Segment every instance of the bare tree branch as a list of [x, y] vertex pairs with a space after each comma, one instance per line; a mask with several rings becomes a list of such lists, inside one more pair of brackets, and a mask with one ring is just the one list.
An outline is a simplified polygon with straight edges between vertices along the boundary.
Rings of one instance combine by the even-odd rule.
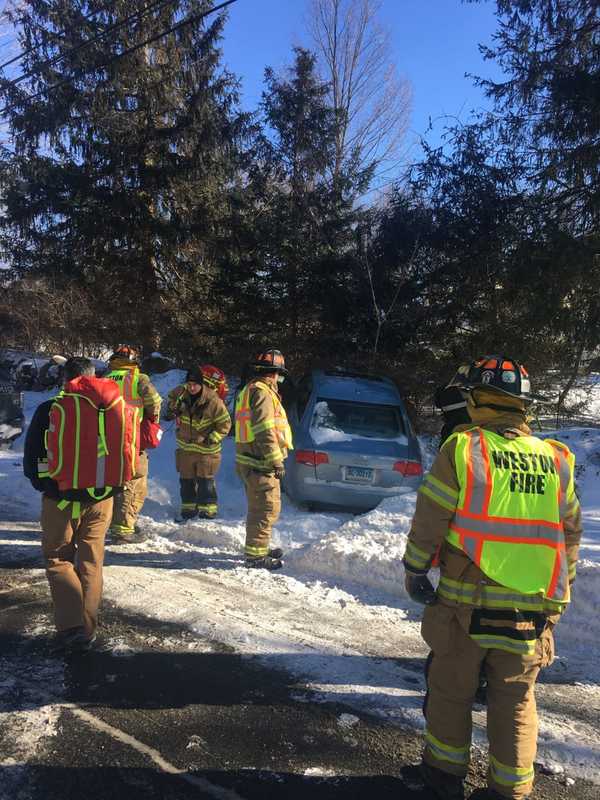
[[372, 175], [383, 162], [397, 160], [408, 123], [411, 105], [411, 87], [408, 81], [400, 77], [391, 58], [391, 43], [389, 35], [378, 22], [381, 0], [310, 0], [309, 29], [324, 77], [330, 83], [331, 101], [336, 110], [337, 128], [335, 160], [331, 169], [333, 182], [338, 181], [345, 166], [353, 163], [354, 169]]

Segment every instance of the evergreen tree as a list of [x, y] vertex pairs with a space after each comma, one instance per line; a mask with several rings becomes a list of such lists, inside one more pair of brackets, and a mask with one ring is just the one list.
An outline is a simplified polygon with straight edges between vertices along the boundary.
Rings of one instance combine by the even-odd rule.
[[500, 81], [478, 80], [495, 103], [495, 114], [489, 118], [498, 131], [498, 145], [518, 150], [530, 186], [544, 194], [548, 211], [578, 234], [597, 231], [600, 220], [600, 194], [598, 178], [600, 171], [600, 2], [596, 0], [496, 0], [499, 26], [493, 48], [482, 48], [485, 58], [497, 60], [506, 77]]
[[307, 359], [316, 352], [334, 351], [344, 331], [339, 330], [340, 316], [347, 316], [355, 299], [352, 293], [352, 273], [356, 251], [353, 227], [358, 216], [352, 207], [353, 190], [349, 178], [341, 192], [334, 188], [328, 170], [335, 152], [335, 114], [328, 102], [328, 86], [317, 75], [314, 55], [298, 47], [293, 65], [280, 77], [271, 68], [265, 71], [265, 88], [252, 163], [249, 168], [244, 195], [245, 206], [240, 206], [243, 224], [235, 229], [241, 235], [239, 260], [223, 277], [222, 296], [229, 297], [236, 291], [236, 307], [229, 310], [232, 315], [240, 314], [240, 303], [244, 307], [239, 334], [275, 342], [298, 359]]
[[[14, 148], [2, 152], [1, 176], [4, 207], [0, 244], [5, 258], [20, 275], [52, 276], [53, 283], [75, 281], [93, 290], [98, 312], [105, 317], [107, 339], [126, 338], [154, 348], [172, 324], [191, 333], [209, 332], [212, 315], [211, 287], [222, 255], [230, 217], [229, 188], [237, 168], [237, 145], [246, 120], [236, 112], [237, 88], [232, 76], [220, 68], [218, 44], [224, 17], [198, 18], [213, 5], [210, 0], [174, 0], [156, 5], [149, 13], [134, 15], [149, 6], [146, 0], [115, 0], [111, 5], [98, 0], [26, 0], [12, 12], [22, 47], [28, 51], [23, 61], [25, 81], [15, 84], [4, 78], [0, 87]], [[195, 21], [124, 56], [125, 50], [146, 41], [191, 15]]]

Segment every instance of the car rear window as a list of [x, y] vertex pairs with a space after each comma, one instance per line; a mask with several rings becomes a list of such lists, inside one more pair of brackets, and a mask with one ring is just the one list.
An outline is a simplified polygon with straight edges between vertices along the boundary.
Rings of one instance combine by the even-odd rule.
[[[383, 439], [393, 439], [405, 433], [402, 417], [397, 407], [341, 400], [318, 398], [315, 407], [311, 427], [320, 439], [329, 432], [361, 437]], [[334, 435], [330, 438], [338, 438]]]

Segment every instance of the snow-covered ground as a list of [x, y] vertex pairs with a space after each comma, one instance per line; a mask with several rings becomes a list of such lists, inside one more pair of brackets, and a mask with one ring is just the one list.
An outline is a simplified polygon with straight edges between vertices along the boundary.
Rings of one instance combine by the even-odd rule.
[[[286, 549], [285, 570], [275, 574], [245, 570], [241, 555], [244, 536], [245, 497], [233, 467], [233, 441], [227, 439], [218, 480], [220, 519], [213, 521], [194, 521], [181, 526], [173, 521], [179, 502], [178, 481], [174, 466], [174, 431], [168, 422], [161, 445], [150, 457], [149, 493], [140, 521], [152, 536], [147, 543], [108, 549], [104, 595], [123, 609], [186, 625], [190, 630], [232, 646], [239, 654], [258, 655], [298, 675], [298, 695], [337, 700], [395, 723], [422, 728], [421, 708], [423, 689], [420, 661], [427, 651], [419, 635], [420, 608], [406, 597], [401, 562], [415, 502], [414, 493], [386, 500], [375, 510], [361, 516], [306, 512], [285, 501], [274, 539]], [[600, 430], [575, 428], [553, 433], [576, 452], [579, 489], [585, 516], [585, 530], [573, 601], [556, 632], [558, 659], [543, 675], [537, 688], [540, 710], [540, 760], [551, 768], [600, 782]], [[12, 451], [0, 451], [0, 506], [8, 509], [13, 520], [37, 520], [39, 497], [22, 475], [20, 462], [21, 438]], [[182, 372], [174, 371], [155, 377], [155, 384], [163, 396], [184, 377]], [[4, 539], [0, 530], [0, 543], [19, 551], [34, 546], [27, 537]], [[485, 710], [475, 711], [476, 742], [485, 743]], [[49, 395], [26, 393], [27, 420], [36, 405]]]

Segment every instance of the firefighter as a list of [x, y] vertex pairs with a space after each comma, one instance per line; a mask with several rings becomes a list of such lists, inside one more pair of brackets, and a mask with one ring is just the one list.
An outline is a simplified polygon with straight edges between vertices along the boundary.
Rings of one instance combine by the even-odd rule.
[[[56, 640], [57, 648], [69, 651], [81, 651], [89, 649], [95, 641], [98, 615], [102, 592], [102, 574], [105, 536], [110, 522], [113, 508], [113, 499], [121, 490], [117, 487], [97, 487], [93, 490], [69, 487], [61, 489], [59, 483], [51, 477], [48, 468], [48, 437], [53, 399], [39, 405], [32, 418], [25, 441], [23, 464], [25, 476], [29, 478], [34, 488], [43, 493], [41, 519], [42, 536], [41, 543], [53, 604], [57, 635]], [[63, 366], [63, 379], [66, 384], [84, 376], [98, 385], [109, 382], [94, 378], [94, 365], [87, 358], [69, 358]], [[61, 437], [64, 442], [78, 441], [80, 435], [89, 441], [97, 436], [98, 420], [94, 419], [93, 430], [63, 412]], [[88, 448], [78, 452], [77, 459], [79, 464], [89, 458], [97, 459], [96, 449]]]
[[279, 516], [281, 505], [281, 494], [280, 483], [285, 474], [284, 461], [292, 445], [291, 430], [278, 391], [278, 383], [283, 382], [287, 373], [284, 358], [279, 350], [269, 349], [260, 353], [249, 365], [250, 378], [236, 398], [235, 416], [236, 470], [244, 485], [248, 504], [246, 524], [245, 563], [247, 567], [275, 570], [282, 567], [282, 549], [270, 547], [272, 528]]
[[180, 518], [185, 521], [196, 517], [212, 519], [218, 514], [218, 501], [215, 480], [220, 464], [222, 441], [227, 435], [231, 427], [230, 415], [223, 401], [214, 390], [206, 386], [201, 368], [195, 368], [188, 371], [185, 384], [175, 387], [169, 394], [165, 419], [176, 419], [176, 468], [180, 476], [181, 509]]
[[[160, 416], [161, 398], [148, 376], [140, 371], [138, 350], [129, 345], [118, 345], [109, 359], [109, 369], [105, 377], [111, 379], [117, 383], [126, 402], [135, 409], [138, 422], [138, 431], [145, 426], [158, 426]], [[142, 542], [147, 539], [147, 535], [136, 523], [147, 494], [148, 456], [145, 450], [141, 449], [139, 453], [138, 464], [134, 478], [126, 483], [122, 493], [115, 499], [112, 519], [109, 532], [111, 544], [117, 545]]]
[[[493, 800], [531, 796], [537, 740], [537, 722], [534, 687], [540, 669], [552, 663], [554, 652], [552, 629], [570, 600], [570, 586], [575, 576], [581, 530], [581, 513], [574, 485], [574, 457], [563, 443], [534, 437], [526, 423], [526, 409], [534, 399], [526, 370], [512, 359], [499, 355], [479, 359], [467, 373], [468, 409], [473, 427], [452, 434], [442, 447], [420, 489], [404, 560], [407, 592], [413, 600], [425, 605], [421, 634], [433, 652], [428, 663], [425, 746], [421, 770], [424, 781], [439, 799], [454, 800], [464, 797], [463, 781], [469, 764], [471, 737], [471, 710], [482, 664], [487, 680], [489, 760], [488, 787], [471, 796]], [[436, 592], [426, 575], [439, 552], [440, 580]]]

